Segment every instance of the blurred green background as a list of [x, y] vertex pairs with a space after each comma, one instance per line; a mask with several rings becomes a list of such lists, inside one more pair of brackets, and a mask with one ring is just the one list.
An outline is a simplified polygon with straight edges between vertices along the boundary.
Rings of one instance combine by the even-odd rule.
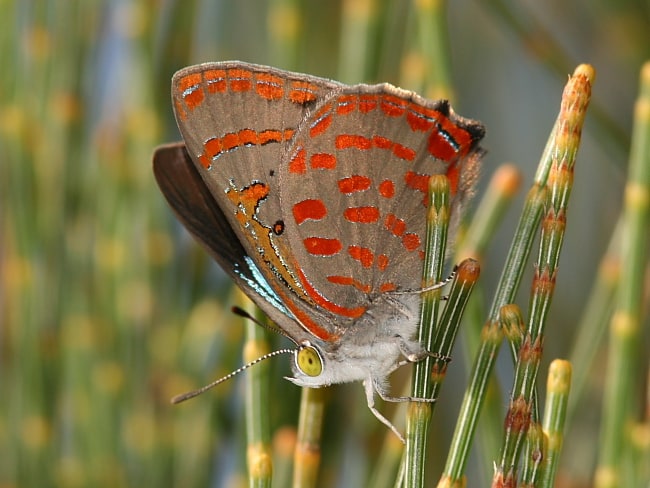
[[[577, 322], [620, 212], [639, 68], [650, 55], [650, 15], [647, 1], [522, 1], [456, 0], [447, 4], [440, 23], [442, 44], [436, 42], [436, 21], [416, 10], [439, 2], [386, 0], [230, 0], [50, 0], [0, 1], [0, 487], [246, 486], [241, 377], [181, 406], [170, 406], [169, 397], [229, 372], [241, 363], [242, 323], [227, 311], [233, 302], [230, 283], [174, 219], [158, 191], [151, 172], [151, 156], [155, 145], [179, 139], [170, 104], [170, 77], [176, 69], [200, 62], [236, 59], [301, 71], [350, 83], [388, 81], [433, 97], [450, 96], [458, 113], [483, 121], [487, 128], [485, 160], [476, 203], [496, 166], [511, 160], [522, 170], [524, 188], [528, 187], [558, 110], [562, 86], [576, 65], [585, 61], [596, 67], [597, 77], [578, 160], [568, 229], [546, 343], [546, 359], [567, 356]], [[330, 388], [321, 486], [361, 486], [378, 450], [366, 431], [383, 429], [368, 412], [359, 384]], [[599, 408], [587, 408], [566, 444], [562, 465], [567, 486], [588, 482], [595, 461]], [[434, 459], [443, 459], [465, 382], [462, 360], [454, 362], [434, 419]], [[281, 379], [288, 371], [287, 360], [273, 360], [273, 428], [295, 426], [299, 390]], [[482, 261], [482, 288], [490, 299], [516, 223], [520, 198]], [[585, 405], [598, 404], [604, 360], [594, 363]], [[482, 467], [472, 466], [468, 486], [484, 486]], [[512, 369], [506, 356], [500, 370], [507, 386]], [[440, 469], [434, 460], [428, 470], [436, 480]]]

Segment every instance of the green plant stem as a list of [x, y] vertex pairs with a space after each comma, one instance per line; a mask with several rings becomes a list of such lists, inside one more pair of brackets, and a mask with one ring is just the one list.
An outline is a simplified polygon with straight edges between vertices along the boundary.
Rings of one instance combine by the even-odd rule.
[[[254, 368], [249, 368], [245, 377], [245, 394], [247, 437], [247, 463], [249, 478], [249, 487], [254, 488], [270, 487], [272, 478], [272, 456], [270, 446], [269, 410], [267, 406], [270, 400], [269, 395], [269, 366], [268, 362], [263, 361]], [[246, 342], [244, 346], [244, 363], [248, 363], [270, 352], [266, 331], [252, 320], [248, 320], [246, 324]], [[268, 320], [251, 304], [248, 308], [250, 313], [256, 313], [259, 320]]]
[[[489, 379], [498, 353], [502, 338], [498, 322], [500, 308], [513, 300], [523, 273], [524, 265], [527, 260], [540, 216], [546, 200], [546, 190], [544, 186], [534, 185], [528, 193], [520, 219], [493, 302], [481, 335], [481, 342], [470, 375], [470, 382], [464, 396], [444, 470], [438, 486], [447, 486], [454, 485], [462, 480], [481, 409], [487, 397]], [[488, 418], [501, 417], [497, 393], [488, 396], [495, 400], [489, 403]], [[496, 437], [496, 433], [489, 438]], [[486, 456], [495, 451], [490, 451]]]
[[447, 24], [447, 2], [443, 0], [419, 0], [414, 2], [414, 13], [417, 24], [418, 38], [418, 46], [417, 51], [425, 69], [424, 78], [426, 82], [426, 96], [433, 99], [442, 99], [453, 100], [454, 96], [449, 68], [451, 64], [449, 54]]
[[[443, 174], [430, 177], [425, 246], [425, 253], [422, 284], [425, 288], [441, 282], [449, 221], [449, 181]], [[406, 467], [405, 487], [412, 488], [423, 486], [428, 425], [431, 417], [432, 403], [412, 402], [407, 410], [406, 429], [406, 446], [404, 462]], [[436, 289], [423, 294], [418, 342], [428, 351], [432, 351], [436, 324], [440, 303], [441, 289]], [[431, 382], [431, 374], [434, 363], [433, 358], [428, 357], [415, 364], [412, 394], [413, 398], [432, 398], [433, 386]]]
[[325, 397], [324, 390], [320, 388], [302, 388], [298, 434], [294, 459], [294, 465], [293, 488], [310, 488], [317, 485], [318, 472], [321, 459], [321, 440], [322, 424], [325, 406]]
[[581, 64], [569, 80], [563, 94], [559, 116], [545, 153], [550, 154], [552, 163], [548, 173], [549, 205], [541, 226], [540, 247], [532, 285], [528, 324], [524, 340], [519, 352], [509, 409], [506, 415], [504, 440], [492, 486], [513, 486], [517, 478], [517, 468], [522, 448], [531, 420], [536, 422], [535, 401], [535, 384], [541, 358], [546, 320], [553, 295], [560, 254], [566, 226], [566, 214], [573, 181], [573, 171], [586, 111], [591, 95], [591, 84], [594, 77], [593, 68]]
[[522, 474], [521, 479], [517, 487], [520, 488], [536, 488], [538, 481], [541, 476], [541, 471], [542, 463], [546, 456], [547, 447], [546, 446], [546, 437], [539, 422], [532, 422], [526, 436], [525, 449], [523, 459]]
[[542, 470], [541, 477], [537, 486], [541, 488], [552, 488], [554, 484], [564, 439], [564, 432], [567, 416], [567, 408], [572, 380], [572, 367], [570, 362], [563, 360], [554, 360], [549, 367], [549, 372], [547, 381], [546, 400], [544, 411], [543, 429], [547, 442], [547, 447], [542, 458]]
[[[482, 263], [484, 254], [490, 240], [497, 231], [499, 224], [521, 185], [521, 172], [514, 164], [502, 164], [493, 174], [484, 197], [475, 205], [476, 211], [461, 241], [454, 260], [459, 263], [462, 258], [470, 256]], [[479, 444], [478, 452], [483, 458], [481, 464], [485, 471], [484, 475], [486, 479], [493, 460], [491, 453], [497, 452], [501, 438], [501, 401], [498, 394], [499, 386], [494, 378], [490, 378], [487, 388], [496, 394], [486, 396], [483, 408], [483, 421], [478, 424], [480, 434], [476, 437]], [[471, 371], [473, 359], [481, 347], [482, 323], [485, 312], [480, 293], [474, 293], [467, 306], [467, 310], [464, 316], [463, 337], [461, 343], [465, 352], [462, 356], [467, 370]]]
[[646, 63], [641, 70], [640, 94], [635, 107], [635, 116], [624, 205], [621, 275], [615, 309], [610, 325], [610, 340], [603, 406], [603, 420], [600, 438], [600, 451], [595, 486], [601, 488], [628, 486], [622, 474], [622, 463], [627, 453], [627, 425], [632, 414], [631, 407], [637, 400], [634, 392], [639, 376], [638, 363], [641, 351], [640, 327], [642, 322], [644, 279], [648, 260], [650, 217], [650, 63]]
[[580, 319], [576, 328], [577, 333], [573, 340], [573, 346], [568, 358], [573, 367], [572, 378], [572, 394], [569, 400], [567, 417], [571, 420], [577, 412], [577, 407], [583, 391], [587, 386], [589, 375], [595, 359], [602, 347], [602, 343], [613, 311], [616, 291], [619, 283], [620, 273], [622, 218], [619, 217], [606, 252], [600, 262], [597, 275]]
[[376, 11], [378, 7], [375, 0], [343, 0], [342, 7], [341, 32], [338, 79], [344, 82], [354, 84], [369, 79], [369, 62], [371, 58], [369, 51], [372, 31], [376, 21]]

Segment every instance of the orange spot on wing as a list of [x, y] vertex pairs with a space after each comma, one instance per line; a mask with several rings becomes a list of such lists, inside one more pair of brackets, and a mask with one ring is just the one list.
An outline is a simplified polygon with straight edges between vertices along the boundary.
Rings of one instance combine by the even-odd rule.
[[370, 178], [363, 176], [358, 175], [354, 175], [349, 177], [343, 178], [338, 181], [339, 191], [344, 194], [351, 194], [355, 192], [364, 191], [370, 188], [371, 182]]
[[390, 231], [394, 235], [400, 237], [405, 233], [406, 229], [406, 224], [404, 220], [398, 218], [393, 214], [388, 214], [385, 220], [384, 224], [386, 229]]
[[352, 112], [356, 109], [357, 105], [357, 97], [354, 95], [343, 96], [339, 97], [337, 107], [337, 113], [341, 115], [346, 115]]
[[319, 153], [311, 156], [310, 161], [310, 165], [312, 169], [326, 169], [330, 170], [335, 168], [337, 162], [335, 156], [325, 153]]
[[337, 135], [335, 142], [335, 148], [340, 149], [355, 148], [365, 150], [369, 149], [372, 145], [372, 141], [366, 137], [358, 135], [345, 134], [343, 135]]
[[187, 75], [186, 75], [179, 80], [178, 85], [179, 89], [181, 93], [189, 89], [194, 88], [201, 84], [202, 80], [201, 73], [192, 73]]
[[370, 285], [361, 283], [361, 282], [349, 276], [345, 276], [331, 275], [332, 276], [327, 276], [327, 280], [335, 284], [347, 286], [352, 286], [356, 288], [365, 293], [370, 293], [371, 289]]
[[393, 154], [399, 158], [408, 161], [412, 161], [415, 159], [416, 153], [414, 150], [400, 144], [395, 144], [393, 150]]
[[228, 72], [230, 79], [230, 89], [235, 92], [245, 92], [251, 90], [252, 86], [252, 82], [253, 72], [241, 69], [232, 69]]
[[383, 283], [380, 287], [380, 292], [384, 293], [389, 292], [395, 291], [397, 288], [395, 284], [394, 283], [386, 282], [387, 283]]
[[380, 216], [379, 208], [372, 206], [363, 206], [361, 207], [353, 207], [345, 209], [344, 214], [344, 218], [350, 222], [361, 223], [373, 223], [378, 221]]
[[202, 86], [202, 79], [200, 73], [193, 73], [182, 78], [179, 82], [180, 95], [182, 96], [187, 107], [191, 110], [195, 109], [203, 103], [205, 96]]
[[377, 256], [377, 267], [380, 271], [384, 271], [387, 267], [389, 263], [389, 259], [387, 255], [383, 254]]
[[209, 93], [225, 92], [227, 88], [226, 81], [226, 70], [206, 70], [203, 74], [207, 87]]
[[363, 113], [367, 113], [371, 111], [376, 109], [377, 105], [377, 95], [361, 95], [359, 98], [359, 111]]
[[428, 194], [428, 187], [430, 176], [415, 173], [415, 172], [410, 171], [405, 174], [404, 180], [407, 186], [415, 190]]
[[289, 173], [296, 174], [302, 174], [306, 173], [305, 149], [301, 147], [298, 151], [295, 152], [290, 161], [288, 167]]
[[244, 129], [238, 132], [239, 141], [239, 145], [256, 145], [259, 143], [258, 134], [257, 132], [251, 129]]
[[258, 73], [256, 81], [256, 92], [263, 98], [269, 100], [277, 100], [283, 98], [284, 94], [284, 81], [280, 78], [269, 73]]
[[436, 130], [434, 130], [429, 137], [427, 148], [428, 152], [433, 156], [444, 161], [449, 161], [456, 156], [456, 150], [442, 134]]
[[337, 254], [342, 250], [342, 244], [338, 239], [334, 239], [317, 237], [308, 237], [303, 240], [303, 243], [308, 253], [314, 255], [329, 256]]
[[273, 130], [265, 130], [258, 134], [258, 144], [262, 145], [273, 142], [281, 142], [283, 139], [283, 134], [281, 131]]
[[433, 125], [433, 121], [429, 119], [434, 116], [437, 112], [420, 108], [422, 107], [413, 106], [409, 111], [407, 115], [407, 121], [412, 131], [425, 132], [430, 130]]
[[221, 140], [217, 138], [212, 138], [205, 142], [204, 147], [204, 155], [209, 158], [211, 158], [221, 153], [223, 148], [222, 147]]
[[307, 82], [299, 81], [295, 81], [291, 83], [291, 88], [288, 96], [289, 100], [294, 103], [302, 105], [309, 102], [316, 100], [316, 92], [318, 91], [318, 87]]
[[471, 145], [472, 141], [472, 137], [470, 133], [454, 123], [446, 117], [442, 117], [440, 123], [441, 127], [451, 136], [460, 147], [460, 152], [462, 155], [465, 154]]
[[296, 203], [293, 207], [293, 213], [295, 221], [299, 225], [303, 223], [304, 221], [309, 219], [314, 220], [322, 220], [327, 214], [327, 208], [321, 200], [313, 199], [309, 199]]
[[379, 194], [382, 196], [386, 198], [391, 198], [394, 196], [395, 192], [395, 188], [393, 182], [390, 180], [384, 180], [379, 186]]
[[374, 259], [374, 254], [371, 249], [365, 247], [359, 246], [348, 246], [348, 252], [351, 257], [356, 260], [359, 261], [364, 268], [368, 268], [372, 266]]
[[406, 233], [402, 238], [402, 243], [405, 248], [409, 251], [413, 251], [419, 247], [421, 242], [419, 236], [413, 233]]
[[383, 113], [391, 117], [398, 117], [404, 114], [405, 111], [408, 104], [408, 102], [397, 97], [387, 95], [382, 97], [380, 106]]
[[315, 118], [317, 121], [310, 129], [310, 137], [315, 137], [321, 135], [328, 129], [331, 124], [332, 120], [331, 109], [331, 105], [329, 104], [322, 107], [320, 111], [316, 114]]
[[297, 268], [299, 278], [306, 292], [315, 303], [327, 310], [339, 315], [351, 318], [358, 318], [366, 312], [366, 307], [361, 307], [349, 308], [338, 305], [328, 300], [317, 291], [306, 278], [300, 268]]
[[262, 183], [256, 183], [244, 189], [241, 193], [241, 200], [246, 204], [251, 205], [255, 205], [261, 200], [265, 198], [269, 193], [269, 186]]

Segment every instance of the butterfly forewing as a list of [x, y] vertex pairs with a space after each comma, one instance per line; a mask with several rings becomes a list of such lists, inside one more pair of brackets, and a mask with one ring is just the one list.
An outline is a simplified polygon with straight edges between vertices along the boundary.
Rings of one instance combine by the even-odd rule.
[[284, 221], [279, 202], [279, 168], [281, 159], [300, 122], [319, 100], [343, 85], [323, 79], [245, 63], [227, 62], [203, 64], [184, 69], [175, 74], [172, 83], [172, 95], [176, 118], [188, 151], [199, 173], [248, 255], [253, 256], [266, 281], [276, 288], [301, 293], [289, 261], [284, 258]]

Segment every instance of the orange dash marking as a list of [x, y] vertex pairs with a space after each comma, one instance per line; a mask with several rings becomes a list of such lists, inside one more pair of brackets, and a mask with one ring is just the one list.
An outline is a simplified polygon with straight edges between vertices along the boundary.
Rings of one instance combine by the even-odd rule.
[[385, 282], [387, 283], [383, 283], [380, 287], [380, 292], [384, 293], [389, 292], [395, 291], [397, 288], [395, 284], [390, 282]]
[[240, 145], [240, 139], [238, 133], [231, 133], [225, 135], [222, 139], [223, 150], [228, 151]]
[[392, 198], [395, 194], [395, 190], [394, 183], [390, 180], [385, 180], [380, 183], [379, 188], [379, 194], [384, 197], [387, 198]]
[[277, 100], [283, 98], [284, 94], [284, 83], [282, 79], [269, 73], [258, 73], [256, 81], [256, 92], [263, 98], [269, 100]]
[[405, 182], [407, 186], [415, 190], [420, 191], [426, 194], [428, 193], [428, 187], [430, 176], [418, 174], [412, 171], [408, 171], [404, 177]]
[[434, 157], [444, 161], [449, 161], [456, 156], [456, 150], [442, 134], [439, 131], [435, 130], [429, 136], [427, 147], [428, 152]]
[[[339, 191], [344, 194], [351, 194], [356, 192], [364, 191], [370, 188], [371, 184], [371, 179], [365, 176], [355, 175], [340, 179], [338, 182]], [[381, 184], [380, 186], [380, 194], [381, 192]]]
[[337, 135], [335, 142], [335, 146], [337, 149], [358, 148], [356, 149], [366, 150], [371, 148], [372, 144], [371, 140], [363, 136], [347, 134], [342, 135]]
[[337, 114], [346, 115], [352, 113], [357, 107], [358, 96], [353, 95], [340, 96], [337, 102], [337, 106], [336, 108]]
[[464, 154], [470, 146], [472, 141], [472, 137], [469, 132], [461, 128], [455, 124], [450, 120], [444, 117], [440, 122], [442, 129], [446, 131], [450, 136], [457, 144], [460, 148], [460, 152], [464, 155]]
[[306, 173], [306, 169], [305, 152], [304, 148], [300, 147], [294, 154], [291, 158], [288, 167], [289, 173], [296, 174], [302, 174]]
[[375, 95], [361, 95], [359, 98], [359, 111], [363, 113], [367, 113], [371, 111], [376, 109], [377, 105], [377, 101], [378, 97]]
[[350, 222], [357, 223], [373, 223], [378, 221], [380, 216], [379, 208], [372, 206], [362, 206], [360, 207], [352, 207], [345, 209], [344, 214], [344, 218]]
[[421, 242], [419, 236], [414, 233], [406, 233], [402, 238], [402, 243], [405, 248], [409, 251], [415, 250], [419, 247]]
[[332, 169], [336, 168], [336, 164], [337, 162], [335, 156], [325, 153], [318, 153], [310, 156], [310, 165], [312, 169]]
[[239, 69], [232, 69], [229, 71], [230, 83], [230, 89], [235, 92], [244, 92], [249, 91], [252, 87], [252, 81], [253, 73], [250, 71]]
[[241, 193], [241, 202], [248, 203], [252, 206], [257, 205], [259, 201], [265, 198], [269, 193], [269, 189], [268, 185], [261, 183], [255, 183], [250, 186], [244, 189]]
[[327, 216], [327, 209], [322, 200], [314, 199], [307, 199], [293, 205], [293, 211], [294, 219], [298, 225], [302, 224], [304, 221], [309, 219], [314, 220], [320, 220]]
[[380, 149], [391, 150], [395, 144], [394, 142], [387, 138], [380, 136], [373, 136], [373, 144]]
[[404, 220], [398, 218], [393, 214], [388, 214], [385, 220], [384, 224], [386, 229], [390, 231], [394, 236], [401, 237], [406, 231], [406, 224]]
[[329, 256], [337, 254], [342, 250], [342, 244], [338, 239], [334, 239], [317, 237], [309, 237], [302, 240], [307, 252], [313, 255]]
[[407, 121], [412, 131], [425, 132], [430, 130], [433, 125], [431, 118], [436, 119], [440, 116], [439, 112], [418, 107], [412, 106], [407, 115]]
[[[330, 332], [316, 323], [300, 308], [294, 304], [291, 297], [286, 294], [280, 287], [276, 287], [276, 291], [282, 300], [294, 315], [299, 323], [303, 327], [312, 334], [320, 339], [331, 342], [338, 340], [340, 334], [335, 334]], [[299, 268], [300, 278], [302, 281], [306, 281], [301, 270]]]
[[414, 150], [400, 144], [396, 143], [393, 149], [393, 154], [399, 158], [408, 161], [412, 161], [415, 159], [416, 153]]
[[180, 93], [186, 105], [191, 111], [203, 103], [205, 97], [203, 89], [201, 84], [202, 80], [200, 73], [193, 73], [182, 78], [179, 82]]
[[310, 137], [315, 137], [323, 134], [329, 127], [332, 121], [331, 109], [331, 105], [329, 104], [322, 107], [320, 111], [314, 116], [317, 121], [310, 129]]
[[386, 95], [380, 101], [381, 105], [380, 106], [383, 113], [388, 116], [394, 117], [398, 117], [404, 114], [406, 108], [409, 104], [408, 102], [397, 97]]
[[251, 129], [243, 129], [237, 133], [239, 140], [239, 146], [248, 145], [257, 145], [259, 142], [258, 133]]
[[332, 283], [340, 285], [351, 286], [356, 288], [365, 293], [370, 293], [371, 289], [370, 285], [361, 283], [361, 282], [351, 277], [335, 275], [327, 276], [327, 280]]
[[[328, 310], [336, 314], [352, 318], [358, 318], [368, 309], [365, 307], [361, 307], [349, 308], [338, 305], [328, 300], [324, 297], [309, 283], [301, 269], [297, 268], [299, 278], [305, 290], [315, 303]], [[313, 330], [312, 332], [317, 335]]]
[[348, 247], [348, 254], [354, 259], [360, 262], [364, 268], [368, 268], [372, 266], [374, 259], [374, 254], [371, 249], [365, 247], [353, 245]]
[[316, 94], [318, 87], [307, 82], [301, 81], [292, 81], [288, 97], [291, 102], [302, 105], [309, 102], [316, 100]]
[[209, 93], [225, 92], [227, 88], [226, 81], [226, 70], [206, 70], [203, 75], [206, 82], [207, 88]]
[[220, 138], [212, 138], [205, 142], [204, 147], [204, 156], [211, 158], [221, 153], [223, 149]]
[[389, 263], [389, 259], [387, 255], [383, 254], [377, 256], [377, 267], [380, 271], [384, 271], [387, 267]]

